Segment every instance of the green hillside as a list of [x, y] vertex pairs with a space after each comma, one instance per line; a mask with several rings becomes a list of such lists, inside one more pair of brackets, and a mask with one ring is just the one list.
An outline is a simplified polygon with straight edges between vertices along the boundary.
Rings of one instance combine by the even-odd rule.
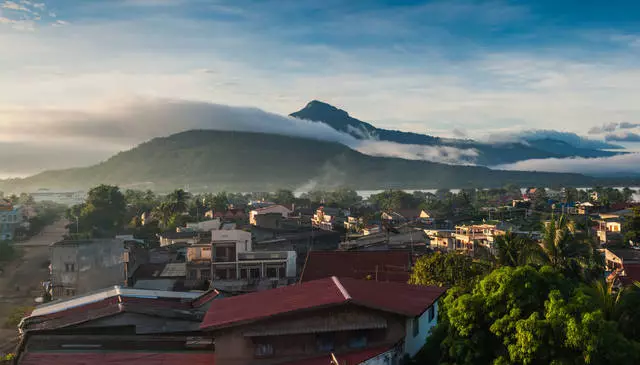
[[0, 190], [71, 189], [87, 188], [100, 183], [117, 184], [123, 186], [147, 183], [147, 187], [161, 190], [187, 185], [193, 190], [264, 191], [282, 187], [292, 189], [306, 187], [327, 188], [345, 185], [360, 189], [401, 188], [478, 187], [501, 186], [507, 183], [523, 185], [562, 185], [589, 186], [603, 181], [576, 174], [495, 171], [483, 167], [455, 166], [429, 162], [367, 156], [336, 143], [275, 135], [254, 133], [195, 130], [151, 140], [131, 150], [119, 153], [106, 161], [90, 167], [45, 172], [25, 179], [17, 179], [0, 183]]

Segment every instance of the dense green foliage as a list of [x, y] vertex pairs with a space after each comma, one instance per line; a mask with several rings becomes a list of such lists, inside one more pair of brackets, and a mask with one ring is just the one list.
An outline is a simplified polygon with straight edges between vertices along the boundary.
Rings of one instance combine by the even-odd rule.
[[413, 268], [410, 283], [422, 285], [432, 285], [449, 287], [458, 286], [464, 287], [473, 282], [476, 278], [484, 275], [489, 272], [491, 268], [488, 263], [475, 260], [469, 256], [456, 252], [444, 253], [436, 252], [436, 253], [419, 258]]
[[626, 185], [630, 183], [615, 181], [607, 181], [575, 174], [507, 171], [491, 170], [483, 167], [446, 165], [431, 162], [368, 156], [337, 143], [274, 135], [241, 132], [201, 131], [184, 132], [163, 138], [156, 138], [129, 151], [119, 153], [106, 161], [91, 167], [45, 172], [28, 178], [3, 181], [0, 185], [0, 189], [77, 188], [86, 188], [100, 184], [111, 184], [129, 187], [133, 185], [147, 186], [157, 190], [170, 190], [177, 186], [190, 185], [191, 190], [214, 191], [274, 191], [279, 188], [294, 190], [306, 186], [330, 190], [343, 186], [361, 189], [392, 188], [396, 189], [458, 187], [484, 187], [501, 186], [507, 181], [522, 187], [539, 184], [579, 186], [615, 183]]
[[625, 232], [624, 238], [626, 243], [631, 241], [637, 244], [640, 243], [640, 208], [636, 207], [633, 210], [633, 216], [625, 220], [623, 228], [623, 232]]
[[[71, 207], [67, 212], [67, 217], [75, 227], [78, 234], [88, 234], [95, 237], [109, 237], [116, 233], [124, 224], [126, 213], [126, 203], [125, 196], [121, 192], [117, 186], [112, 186], [103, 184], [89, 190], [85, 203]], [[71, 228], [70, 232], [74, 232], [73, 228]]]
[[435, 254], [418, 259], [411, 280], [413, 284], [439, 284], [447, 279], [453, 283], [441, 303], [439, 322], [414, 362], [418, 364], [485, 364], [490, 365], [513, 364], [567, 364], [637, 364], [640, 360], [640, 313], [636, 310], [640, 302], [640, 288], [619, 289], [602, 281], [604, 276], [602, 260], [590, 238], [577, 230], [575, 223], [562, 216], [546, 223], [541, 244], [532, 241], [528, 238], [510, 233], [496, 239], [497, 258], [493, 267], [478, 273], [473, 271], [457, 277], [457, 272], [468, 270], [479, 262], [470, 258], [454, 263], [446, 255], [465, 257], [460, 254]]

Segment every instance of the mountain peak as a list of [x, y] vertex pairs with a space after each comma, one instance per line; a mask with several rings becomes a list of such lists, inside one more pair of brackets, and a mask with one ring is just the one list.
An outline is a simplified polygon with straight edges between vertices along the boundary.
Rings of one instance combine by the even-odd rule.
[[308, 113], [321, 114], [325, 115], [329, 114], [333, 114], [335, 116], [345, 117], [349, 117], [349, 114], [345, 111], [325, 102], [318, 100], [312, 100], [300, 111], [298, 113], [304, 112]]

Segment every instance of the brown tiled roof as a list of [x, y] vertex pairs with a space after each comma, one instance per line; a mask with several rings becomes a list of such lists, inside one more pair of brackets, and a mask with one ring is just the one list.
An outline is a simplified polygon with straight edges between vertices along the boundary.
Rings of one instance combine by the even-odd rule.
[[333, 276], [360, 279], [365, 279], [369, 278], [380, 281], [408, 282], [409, 278], [410, 253], [403, 251], [338, 251], [330, 252], [314, 251], [309, 253], [301, 278], [301, 282], [305, 282]]
[[349, 303], [388, 312], [412, 317], [419, 315], [436, 301], [444, 292], [445, 288], [417, 286], [399, 283], [331, 277], [290, 286], [213, 301], [201, 325], [201, 329], [213, 329], [243, 324], [274, 316], [305, 310], [342, 305]]

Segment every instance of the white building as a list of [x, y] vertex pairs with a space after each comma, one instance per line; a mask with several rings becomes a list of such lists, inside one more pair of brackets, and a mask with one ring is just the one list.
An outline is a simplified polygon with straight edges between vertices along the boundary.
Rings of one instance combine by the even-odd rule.
[[278, 213], [282, 214], [283, 218], [287, 218], [292, 211], [288, 208], [281, 205], [273, 205], [257, 209], [251, 210], [249, 220], [251, 225], [257, 225], [256, 216], [262, 214], [274, 213]]
[[213, 286], [217, 289], [233, 291], [247, 291], [264, 289], [286, 285], [296, 277], [296, 251], [252, 251], [251, 233], [240, 230], [212, 231], [212, 248], [213, 257], [212, 262]]

